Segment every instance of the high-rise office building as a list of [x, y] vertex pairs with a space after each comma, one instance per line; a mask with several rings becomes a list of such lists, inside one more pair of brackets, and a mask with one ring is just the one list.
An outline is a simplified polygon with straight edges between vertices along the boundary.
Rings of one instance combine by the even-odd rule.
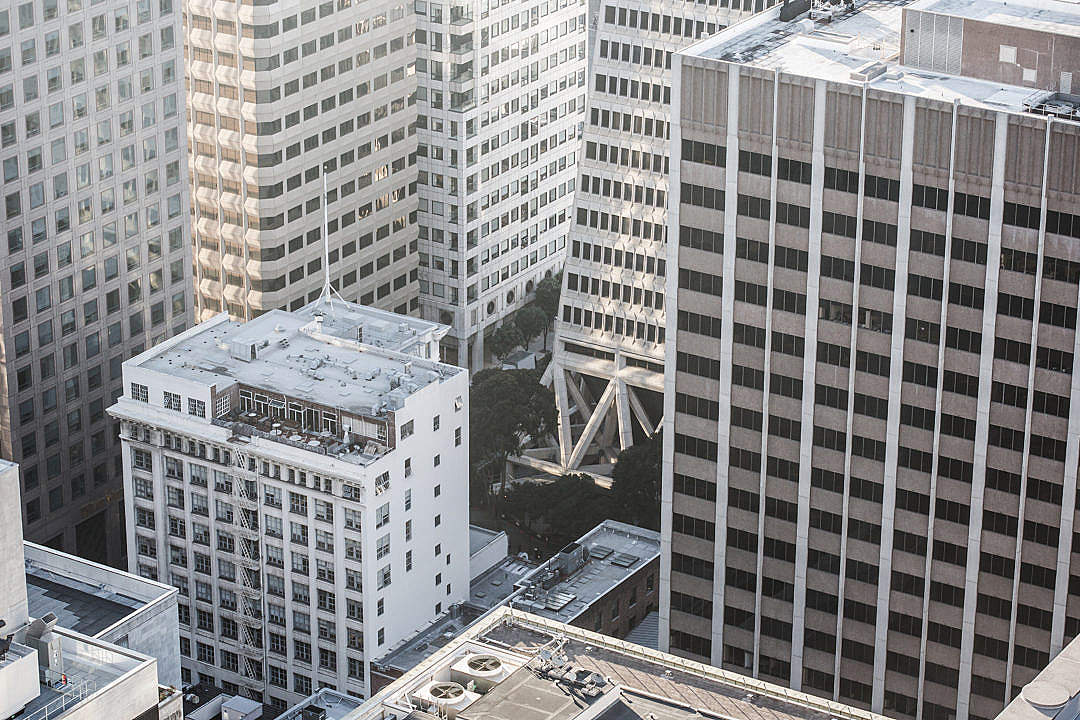
[[546, 0], [524, 3], [477, 0], [446, 5], [429, 2], [417, 3], [419, 99], [420, 290], [424, 317], [453, 326], [444, 348], [448, 360], [477, 370], [483, 366], [484, 333], [527, 302], [539, 280], [561, 269], [568, 234], [585, 101], [586, 13], [584, 0]]
[[1069, 74], [1080, 64], [1080, 13], [1073, 3], [981, 0], [870, 1], [850, 6], [824, 5], [791, 19], [778, 7], [688, 49], [678, 59], [674, 81], [668, 298], [672, 332], [667, 350], [661, 643], [674, 651], [903, 718], [992, 718], [1080, 628], [1080, 564], [1075, 541], [1080, 395], [1076, 317], [1080, 270], [1080, 128]]
[[123, 429], [130, 571], [180, 588], [182, 679], [215, 684], [281, 708], [325, 685], [365, 696], [370, 686], [369, 663], [466, 598], [469, 593], [467, 371], [435, 361], [445, 326], [339, 301], [290, 312], [273, 310], [243, 324], [217, 316], [125, 363], [125, 395], [110, 410]]
[[4, 214], [0, 290], [0, 456], [20, 463], [25, 534], [29, 539], [89, 558], [119, 564], [123, 561], [122, 476], [118, 438], [104, 410], [121, 391], [121, 362], [191, 323], [188, 179], [184, 147], [183, 65], [180, 11], [170, 0], [99, 3], [82, 0], [44, 0], [0, 7], [0, 142], [4, 176]]
[[[755, 10], [748, 1], [741, 8], [724, 0], [707, 2], [604, 0], [591, 20], [594, 35], [590, 65], [589, 98], [570, 244], [563, 281], [562, 304], [556, 324], [556, 342], [549, 372], [560, 412], [559, 462], [565, 469], [612, 459], [613, 454], [656, 430], [662, 410], [664, 343], [665, 338], [666, 210], [668, 187], [672, 56], [676, 51], [745, 17]], [[578, 433], [571, 430], [571, 421], [584, 426]]]
[[[416, 200], [415, 16], [404, 2], [330, 0], [299, 5], [278, 1], [247, 3], [190, 0], [184, 3], [189, 147], [197, 304], [200, 321], [226, 310], [234, 318], [251, 318], [273, 308], [296, 310], [318, 297], [326, 273], [344, 298], [402, 313], [418, 311]], [[324, 267], [324, 211], [327, 217], [329, 267]]]

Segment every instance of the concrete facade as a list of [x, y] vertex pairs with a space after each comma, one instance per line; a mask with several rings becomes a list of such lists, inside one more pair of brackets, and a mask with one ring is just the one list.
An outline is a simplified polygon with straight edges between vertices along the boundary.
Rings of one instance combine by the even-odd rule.
[[185, 121], [181, 13], [173, 2], [114, 2], [106, 6], [74, 0], [0, 8], [0, 154], [4, 167], [4, 236], [0, 251], [0, 457], [19, 462], [22, 475], [23, 520], [27, 538], [117, 566], [123, 562], [122, 483], [118, 440], [103, 411], [119, 393], [123, 360], [191, 324], [188, 178], [183, 150]]
[[[5, 623], [0, 635], [11, 642], [0, 662], [0, 715], [6, 717], [21, 713], [28, 718], [99, 718], [180, 720], [179, 661], [175, 607], [176, 590], [23, 541], [17, 518], [5, 518], [4, 528], [11, 529], [0, 537], [0, 556], [5, 562], [0, 580], [0, 617]], [[59, 573], [75, 570], [79, 577], [69, 581], [67, 600], [82, 592], [87, 605], [103, 606], [103, 598], [91, 595], [87, 582], [97, 582], [99, 593], [108, 588], [113, 597], [138, 605], [132, 594], [148, 601], [103, 634], [125, 627], [130, 631], [111, 642], [69, 629], [67, 622], [81, 623], [86, 618], [60, 608], [55, 597], [48, 608], [41, 597], [28, 603], [27, 583], [32, 569], [59, 579]], [[0, 508], [18, 508], [19, 489], [17, 467], [0, 462]], [[128, 648], [128, 642], [139, 643], [155, 654], [151, 656]], [[171, 673], [172, 677], [159, 677], [159, 662]]]
[[484, 334], [531, 300], [537, 282], [561, 268], [565, 252], [585, 107], [586, 13], [584, 0], [516, 3], [485, 0], [446, 5], [422, 2], [417, 5], [419, 101], [420, 289], [424, 317], [453, 327], [444, 348], [447, 361], [479, 370], [484, 366]]
[[727, 3], [641, 2], [637, 0], [598, 2], [590, 19], [592, 37], [588, 102], [576, 195], [552, 362], [546, 376], [555, 391], [559, 411], [558, 464], [567, 469], [611, 463], [618, 451], [656, 432], [661, 417], [665, 336], [666, 218], [668, 191], [672, 59], [675, 52], [746, 17], [762, 5]]
[[297, 4], [277, 1], [241, 4], [186, 0], [184, 6], [189, 81], [187, 98], [198, 319], [205, 320], [225, 310], [234, 318], [249, 319], [273, 308], [297, 310], [318, 297], [326, 276], [345, 298], [401, 313], [418, 312], [417, 255], [415, 16], [403, 2], [354, 3], [349, 1]]
[[[671, 185], [679, 191], [669, 215], [669, 315], [673, 320], [666, 358], [661, 648], [898, 717], [991, 719], [1080, 629], [1075, 528], [1080, 394], [1077, 335], [1080, 124], [1040, 113], [1027, 87], [897, 63], [901, 34], [934, 0], [912, 2], [866, 2], [838, 12], [828, 25], [769, 11], [685, 51], [675, 70]], [[1009, 9], [1043, 23], [1056, 14], [1072, 34], [1079, 18], [1072, 3], [1010, 4]], [[992, 17], [998, 2], [950, 1], [943, 27], [966, 14]]]
[[0, 459], [0, 497], [9, 498], [13, 501], [0, 504], [0, 547], [12, 551], [0, 553], [0, 619], [10, 628], [21, 626], [27, 621], [28, 613], [26, 586], [23, 571], [21, 504], [14, 500], [18, 497], [19, 481], [18, 466]]

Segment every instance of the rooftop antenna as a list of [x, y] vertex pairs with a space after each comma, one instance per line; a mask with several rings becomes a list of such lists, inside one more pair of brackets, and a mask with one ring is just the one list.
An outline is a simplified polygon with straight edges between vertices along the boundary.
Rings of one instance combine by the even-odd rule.
[[330, 275], [329, 250], [328, 215], [327, 165], [324, 161], [322, 176], [323, 192], [323, 224], [322, 228], [324, 281], [322, 291], [313, 309], [317, 311], [326, 305], [332, 314], [334, 308], [333, 301], [335, 295], [342, 303], [346, 302], [339, 292], [332, 287]]

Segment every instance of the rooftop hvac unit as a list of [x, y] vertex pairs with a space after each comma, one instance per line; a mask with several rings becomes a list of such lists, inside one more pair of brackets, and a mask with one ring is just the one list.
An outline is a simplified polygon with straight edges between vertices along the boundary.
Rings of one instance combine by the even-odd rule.
[[241, 339], [231, 340], [230, 347], [230, 356], [235, 359], [247, 362], [257, 359], [258, 342]]
[[429, 712], [433, 710], [444, 715], [450, 720], [454, 720], [460, 712], [478, 698], [480, 694], [468, 690], [460, 683], [449, 681], [433, 681], [424, 686], [413, 695], [412, 700]]
[[451, 668], [451, 675], [452, 679], [468, 687], [471, 682], [474, 689], [480, 694], [484, 694], [508, 676], [515, 668], [507, 663], [499, 657], [488, 653], [470, 653], [459, 659]]
[[572, 542], [562, 549], [558, 557], [558, 568], [564, 578], [573, 574], [583, 567], [588, 560], [589, 554], [587, 548], [581, 544], [576, 542]]
[[301, 720], [326, 720], [327, 716], [327, 712], [326, 709], [318, 705], [308, 705], [301, 709]]

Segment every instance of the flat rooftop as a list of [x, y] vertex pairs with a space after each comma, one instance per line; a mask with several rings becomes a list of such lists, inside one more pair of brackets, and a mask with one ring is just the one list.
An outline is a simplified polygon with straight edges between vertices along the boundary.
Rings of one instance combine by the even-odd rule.
[[560, 556], [556, 555], [517, 584], [525, 591], [514, 600], [514, 606], [541, 616], [568, 623], [583, 613], [595, 602], [660, 555], [660, 537], [658, 532], [610, 520], [606, 520], [576, 542], [586, 549], [586, 560], [581, 567], [568, 574], [559, 571]]
[[519, 583], [533, 573], [539, 567], [534, 563], [515, 556], [508, 556], [497, 565], [474, 579], [470, 584], [470, 603], [478, 607], [490, 608], [499, 605], [512, 595], [520, 590]]
[[448, 326], [363, 305], [336, 300], [328, 304], [315, 301], [295, 312], [299, 316], [313, 321], [318, 314], [322, 316], [322, 332], [344, 339], [357, 340], [357, 327], [363, 327], [362, 341], [377, 348], [412, 353], [415, 343], [427, 340], [439, 340], [449, 332]]
[[85, 584], [61, 583], [28, 572], [26, 577], [29, 609], [31, 616], [40, 617], [50, 612], [57, 616], [59, 625], [83, 634], [93, 636], [127, 616], [140, 607], [141, 603], [128, 599], [126, 603], [99, 595], [94, 589]]
[[1080, 692], [1080, 638], [1076, 638], [1064, 647], [1035, 678], [1022, 689], [998, 716], [996, 720], [1048, 720], [1052, 718], [1070, 718], [1076, 715], [1076, 704], [1073, 700]]
[[[339, 720], [388, 720], [389, 716], [422, 718], [435, 710], [431, 697], [452, 697], [460, 720], [679, 720], [883, 720], [871, 712], [639, 646], [502, 606], [370, 699], [357, 712]], [[481, 676], [470, 668], [481, 668], [490, 674]], [[438, 696], [431, 693], [436, 684], [443, 686]], [[446, 684], [458, 684], [458, 691]]]
[[29, 613], [31, 617], [42, 617], [51, 612], [57, 616], [59, 626], [93, 637], [120, 621], [134, 614], [151, 603], [172, 593], [172, 587], [26, 541], [24, 545], [25, 569]]
[[474, 525], [470, 524], [469, 531], [470, 555], [474, 555], [499, 537], [503, 533]]
[[[66, 683], [61, 682], [57, 673], [48, 676], [50, 683], [42, 682], [40, 686], [40, 695], [25, 707], [24, 717], [32, 718], [49, 705], [54, 713], [57, 706], [62, 704], [69, 711], [77, 708], [80, 703], [94, 693], [112, 685], [142, 666], [154, 661], [116, 646], [75, 636], [58, 627], [53, 630], [60, 638]], [[28, 647], [20, 652], [36, 652]]]
[[1080, 5], [1069, 0], [917, 0], [910, 7], [912, 9], [1015, 27], [1023, 27], [1038, 31], [1080, 37]]
[[506, 602], [509, 598], [521, 590], [514, 585], [537, 568], [535, 564], [511, 556], [505, 558], [497, 565], [470, 582], [470, 600], [460, 606], [452, 613], [445, 614], [405, 642], [378, 660], [376, 664], [400, 671], [409, 670], [462, 633], [467, 628], [490, 611]]
[[[409, 395], [430, 384], [462, 372], [460, 368], [420, 358], [397, 349], [408, 344], [406, 339], [424, 333], [435, 335], [442, 326], [402, 315], [396, 331], [382, 313], [363, 306], [335, 301], [334, 310], [321, 314], [309, 307], [297, 312], [274, 310], [247, 322], [234, 322], [223, 316], [201, 324], [174, 341], [128, 362], [142, 368], [222, 388], [238, 383], [298, 400], [336, 408], [360, 415], [376, 416], [386, 409], [398, 409]], [[356, 340], [359, 327], [363, 327], [363, 341]]]
[[326, 720], [343, 720], [351, 715], [363, 704], [362, 700], [324, 687], [297, 705], [278, 716], [276, 720], [300, 720], [304, 708], [311, 706], [318, 706], [326, 711]]
[[903, 9], [907, 7], [981, 19], [983, 14], [992, 14], [1013, 25], [1022, 23], [1006, 16], [1012, 11], [1034, 23], [1040, 18], [1055, 18], [1051, 24], [1071, 18], [1073, 23], [1080, 23], [1080, 7], [1062, 0], [1022, 0], [1014, 6], [997, 0], [857, 0], [853, 10], [838, 11], [830, 22], [814, 22], [805, 15], [790, 21], [780, 21], [781, 4], [753, 16], [683, 50], [685, 55], [742, 64], [801, 76], [860, 85], [862, 80], [853, 78], [852, 73], [872, 62], [884, 62], [888, 71], [868, 80], [869, 86], [874, 89], [935, 99], [994, 110], [1023, 111], [1025, 100], [1037, 93], [1036, 89], [912, 68], [897, 63]]

